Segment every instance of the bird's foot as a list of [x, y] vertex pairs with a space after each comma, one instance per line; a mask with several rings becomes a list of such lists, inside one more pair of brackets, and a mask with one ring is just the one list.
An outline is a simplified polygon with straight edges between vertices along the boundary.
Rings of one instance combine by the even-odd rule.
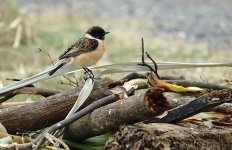
[[84, 73], [86, 77], [85, 76], [85, 80], [89, 79], [90, 77], [93, 81], [95, 78], [93, 73], [90, 69], [86, 68], [82, 68], [86, 71]]

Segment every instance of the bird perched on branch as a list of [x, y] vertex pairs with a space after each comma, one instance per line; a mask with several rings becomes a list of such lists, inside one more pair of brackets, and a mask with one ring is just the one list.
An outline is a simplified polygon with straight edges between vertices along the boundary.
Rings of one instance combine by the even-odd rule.
[[39, 81], [45, 80], [47, 79], [58, 75], [62, 75], [68, 72], [74, 70], [70, 69], [70, 68], [74, 66], [82, 67], [89, 76], [89, 77], [94, 78], [94, 77], [91, 70], [86, 67], [88, 67], [93, 65], [99, 61], [103, 55], [105, 51], [105, 45], [104, 38], [105, 40], [105, 35], [109, 33], [110, 32], [107, 32], [102, 28], [98, 26], [93, 26], [87, 30], [83, 37], [78, 40], [72, 45], [61, 55], [59, 57], [58, 61], [53, 65], [52, 65], [40, 73], [28, 78], [0, 88], [0, 94], [29, 85]]

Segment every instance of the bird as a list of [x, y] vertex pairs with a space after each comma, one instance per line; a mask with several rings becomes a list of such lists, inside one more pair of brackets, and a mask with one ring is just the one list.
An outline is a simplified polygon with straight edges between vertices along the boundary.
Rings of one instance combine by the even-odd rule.
[[33, 76], [28, 78], [5, 86], [1, 88], [0, 89], [0, 95], [7, 92], [26, 86], [31, 84], [51, 78], [58, 75], [62, 75], [70, 71], [73, 65], [77, 67], [79, 67], [83, 68], [89, 77], [94, 78], [94, 76], [91, 70], [86, 67], [88, 67], [93, 65], [99, 61], [102, 57], [105, 51], [105, 35], [111, 32], [106, 32], [102, 27], [98, 26], [92, 26], [85, 32], [84, 36], [79, 39], [59, 56], [58, 60], [52, 65], [48, 67], [43, 71]]

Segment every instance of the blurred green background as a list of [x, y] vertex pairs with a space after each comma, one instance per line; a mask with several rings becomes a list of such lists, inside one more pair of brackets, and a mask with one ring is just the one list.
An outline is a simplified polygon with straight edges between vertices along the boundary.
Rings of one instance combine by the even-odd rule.
[[[137, 61], [141, 59], [141, 37], [143, 37], [145, 42], [145, 50], [149, 52], [156, 61], [200, 62], [230, 62], [232, 54], [232, 16], [231, 11], [232, 5], [232, 1], [228, 0], [217, 1], [217, 0], [194, 1], [176, 0], [172, 1], [164, 0], [145, 0], [141, 1], [125, 0], [110, 1], [100, 0], [96, 1], [74, 0], [65, 1], [59, 0], [48, 0], [44, 1], [36, 0], [1, 0], [0, 11], [0, 80], [3, 84], [7, 84], [11, 82], [4, 79], [8, 78], [14, 78], [23, 79], [39, 72], [51, 64], [49, 57], [43, 53], [38, 53], [38, 48], [51, 55], [51, 58], [55, 61], [62, 52], [84, 34], [87, 29], [95, 24], [101, 26], [107, 31], [111, 32], [106, 38], [107, 50], [103, 58], [98, 64], [103, 64], [116, 63], [130, 61]], [[158, 72], [162, 75], [183, 76], [187, 79], [200, 80], [208, 82], [226, 84], [223, 79], [231, 76], [231, 68], [199, 68], [197, 69], [187, 69], [164, 71]], [[39, 85], [48, 87], [59, 88], [71, 88], [57, 83], [62, 77], [39, 83]]]

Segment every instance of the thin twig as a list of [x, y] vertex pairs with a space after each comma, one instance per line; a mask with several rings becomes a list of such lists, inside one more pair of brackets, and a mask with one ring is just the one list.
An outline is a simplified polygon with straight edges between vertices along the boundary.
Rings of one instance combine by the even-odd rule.
[[73, 77], [75, 80], [77, 84], [78, 82], [78, 80], [76, 76], [74, 74]]
[[54, 65], [54, 63], [49, 53], [48, 53], [44, 51], [40, 48], [37, 49], [39, 50], [35, 53], [37, 53], [41, 52], [48, 56], [52, 64]]
[[144, 45], [143, 36], [141, 40], [142, 44], [142, 63], [145, 63], [144, 58]]
[[70, 84], [75, 85], [77, 88], [79, 86], [77, 81], [76, 78], [74, 76], [74, 78], [76, 81], [76, 82], [73, 81], [69, 78], [67, 76], [63, 75], [64, 78], [68, 80]]
[[[67, 145], [61, 140], [57, 138], [54, 136], [48, 133], [45, 133], [45, 135], [44, 135], [51, 143], [54, 143], [55, 146], [55, 143], [53, 141], [54, 141], [60, 145], [62, 145], [65, 148], [65, 150], [70, 150], [70, 148], [68, 147], [68, 145]], [[57, 148], [59, 147], [57, 146]], [[52, 140], [54, 140], [52, 141]]]
[[151, 72], [152, 72], [156, 75], [159, 80], [160, 78], [157, 71], [158, 68], [156, 63], [150, 56], [146, 51], [147, 58], [148, 56], [149, 60], [150, 58], [153, 63], [155, 67], [155, 70], [149, 65], [145, 62], [144, 57], [144, 44], [143, 37], [141, 41], [142, 41], [142, 60], [141, 61], [143, 62], [139, 63], [138, 64], [138, 65], [145, 66], [149, 68]]
[[157, 64], [151, 57], [148, 53], [147, 51], [146, 53], [147, 57], [152, 61], [155, 67], [154, 72], [158, 79], [161, 79], [158, 73], [158, 68]]
[[146, 75], [134, 72], [132, 73], [131, 73], [127, 75], [120, 79], [121, 80], [128, 81], [134, 79], [140, 78], [145, 79], [147, 78]]
[[71, 82], [67, 83], [66, 83], [61, 80], [56, 83], [58, 83], [62, 85], [68, 85], [73, 87], [77, 87], [77, 86], [70, 83]]

